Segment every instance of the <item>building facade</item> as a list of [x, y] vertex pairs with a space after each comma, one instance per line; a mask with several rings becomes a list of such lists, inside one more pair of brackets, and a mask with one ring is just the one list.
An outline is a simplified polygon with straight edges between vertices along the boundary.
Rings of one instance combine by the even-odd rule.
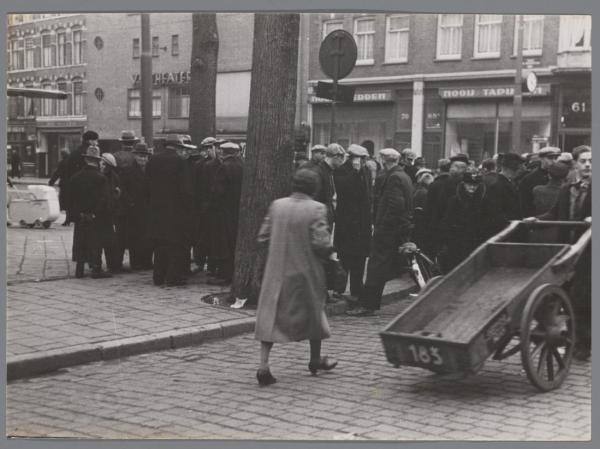
[[550, 144], [559, 145], [569, 152], [574, 146], [591, 141], [591, 43], [591, 16], [574, 16], [528, 15], [523, 17], [523, 73], [534, 72], [537, 76], [537, 86], [533, 92], [524, 91], [522, 106], [522, 130], [520, 142], [512, 143], [513, 102], [517, 56], [516, 40], [519, 17], [514, 15], [416, 14], [335, 14], [311, 14], [310, 25], [310, 49], [308, 122], [312, 125], [312, 143], [323, 143], [329, 140], [331, 107], [329, 102], [313, 95], [317, 81], [327, 81], [319, 66], [319, 46], [325, 36], [335, 29], [343, 29], [352, 34], [357, 44], [358, 54], [356, 66], [350, 75], [339, 83], [355, 87], [354, 102], [337, 104], [336, 134], [341, 145], [371, 140], [377, 149], [392, 147], [399, 149], [410, 147], [425, 158], [430, 166], [439, 159], [460, 152], [466, 153], [476, 161], [513, 149], [525, 153]]
[[73, 150], [80, 142], [80, 137], [86, 125], [86, 95], [87, 89], [86, 66], [86, 16], [81, 14], [15, 14], [9, 16], [7, 40], [8, 85], [12, 87], [31, 87], [62, 90], [68, 94], [67, 100], [26, 99], [21, 97], [9, 97], [8, 105], [7, 143], [10, 151], [15, 150], [22, 156], [24, 174], [30, 176], [47, 176], [54, 171], [59, 161], [59, 149]]

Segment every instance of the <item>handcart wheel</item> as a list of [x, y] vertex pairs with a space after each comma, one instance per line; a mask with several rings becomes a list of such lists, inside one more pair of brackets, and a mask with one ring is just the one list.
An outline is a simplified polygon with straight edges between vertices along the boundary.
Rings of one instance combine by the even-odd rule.
[[531, 383], [540, 390], [545, 392], [558, 388], [567, 376], [571, 364], [574, 346], [575, 334], [574, 312], [568, 296], [561, 287], [550, 284], [544, 284], [536, 288], [530, 295], [522, 313], [520, 339], [522, 364]]

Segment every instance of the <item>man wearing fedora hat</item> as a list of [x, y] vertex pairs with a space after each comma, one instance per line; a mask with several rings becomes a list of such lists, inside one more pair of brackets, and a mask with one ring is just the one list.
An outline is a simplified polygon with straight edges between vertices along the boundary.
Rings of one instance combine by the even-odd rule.
[[75, 224], [73, 242], [73, 259], [76, 263], [76, 277], [81, 278], [84, 274], [85, 262], [90, 266], [93, 278], [101, 278], [110, 277], [111, 275], [102, 270], [101, 247], [101, 240], [102, 224], [110, 219], [109, 207], [110, 195], [107, 178], [100, 171], [100, 152], [98, 147], [91, 144], [83, 155], [85, 166], [71, 178], [70, 210]]
[[140, 142], [140, 140], [135, 134], [134, 130], [123, 130], [121, 136], [119, 140], [121, 143], [121, 149], [114, 154], [116, 159], [119, 170], [126, 168], [133, 164], [134, 160], [132, 152], [136, 143]]

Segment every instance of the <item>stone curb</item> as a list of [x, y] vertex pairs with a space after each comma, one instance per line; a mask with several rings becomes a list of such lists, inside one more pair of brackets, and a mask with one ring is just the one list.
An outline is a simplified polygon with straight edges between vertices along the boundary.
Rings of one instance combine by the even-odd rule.
[[[46, 351], [29, 355], [17, 356], [7, 359], [7, 381], [30, 377], [47, 373], [71, 366], [94, 362], [112, 360], [134, 355], [169, 349], [175, 349], [197, 345], [210, 340], [227, 338], [250, 332], [254, 330], [256, 318], [252, 317], [229, 320], [223, 322], [195, 327], [191, 327], [150, 334], [93, 344], [85, 344], [73, 346], [65, 349]], [[336, 303], [326, 305], [326, 312], [328, 316], [341, 315], [348, 309], [347, 301], [342, 300]], [[411, 287], [395, 291], [384, 295], [382, 299], [384, 303], [398, 296], [404, 295], [415, 289]]]

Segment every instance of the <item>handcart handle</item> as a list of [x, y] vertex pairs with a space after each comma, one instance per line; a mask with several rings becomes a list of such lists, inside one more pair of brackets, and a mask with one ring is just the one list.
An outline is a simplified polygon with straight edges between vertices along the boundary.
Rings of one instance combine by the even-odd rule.
[[534, 221], [520, 221], [517, 223], [521, 223], [524, 225], [532, 227], [544, 227], [549, 226], [570, 227], [574, 227], [572, 228], [581, 227], [588, 227], [591, 225], [587, 222], [583, 221], [562, 221], [540, 220]]
[[590, 228], [585, 231], [573, 245], [571, 245], [567, 252], [559, 259], [554, 262], [551, 268], [554, 273], [568, 271], [574, 267], [579, 257], [591, 240], [592, 229]]

